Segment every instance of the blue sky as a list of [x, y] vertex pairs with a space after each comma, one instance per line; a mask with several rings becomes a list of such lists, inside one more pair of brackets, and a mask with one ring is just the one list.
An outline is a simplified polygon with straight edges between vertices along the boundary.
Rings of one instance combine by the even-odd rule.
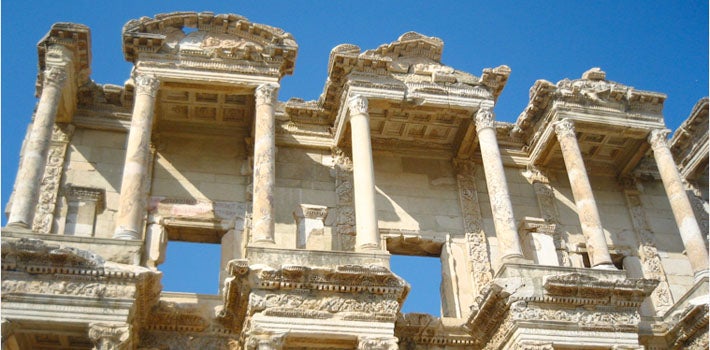
[[[37, 70], [37, 43], [54, 22], [75, 22], [88, 25], [92, 32], [92, 79], [99, 83], [122, 84], [129, 77], [131, 65], [123, 60], [121, 48], [121, 27], [130, 19], [172, 11], [205, 11], [240, 14], [255, 22], [276, 26], [292, 33], [300, 46], [294, 75], [283, 79], [279, 99], [284, 101], [291, 97], [317, 99], [325, 83], [328, 56], [331, 49], [341, 43], [356, 44], [364, 50], [393, 41], [402, 33], [414, 31], [444, 39], [443, 63], [479, 76], [483, 68], [507, 64], [513, 73], [495, 108], [497, 120], [514, 121], [527, 104], [529, 89], [538, 78], [556, 82], [564, 78], [577, 78], [590, 67], [600, 67], [607, 72], [607, 78], [639, 89], [662, 92], [668, 95], [664, 111], [668, 127], [674, 129], [686, 118], [695, 102], [708, 94], [708, 1], [494, 1], [310, 1], [124, 1], [2, 1], [2, 206], [6, 204], [15, 178], [21, 141], [35, 105], [34, 86]], [[436, 287], [432, 293], [438, 293], [438, 281]], [[215, 285], [208, 283], [212, 292]]]

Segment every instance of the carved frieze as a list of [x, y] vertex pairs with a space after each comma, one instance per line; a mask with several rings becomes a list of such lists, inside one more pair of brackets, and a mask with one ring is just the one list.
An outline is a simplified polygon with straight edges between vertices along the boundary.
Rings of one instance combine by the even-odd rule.
[[335, 187], [337, 202], [337, 210], [335, 227], [337, 244], [336, 249], [344, 251], [354, 251], [355, 247], [355, 217], [353, 188], [354, 184], [351, 158], [346, 154], [344, 150], [336, 147], [332, 149], [334, 163], [332, 172], [335, 177]]
[[463, 222], [468, 248], [476, 291], [481, 292], [482, 288], [492, 280], [493, 275], [490, 263], [490, 257], [487, 239], [482, 224], [481, 213], [477, 193], [474, 174], [474, 166], [472, 162], [458, 161], [455, 165], [458, 171], [457, 178], [457, 182], [459, 193], [459, 201], [462, 212]]
[[32, 226], [34, 231], [41, 233], [51, 233], [53, 226], [57, 204], [59, 197], [61, 180], [68, 146], [74, 131], [74, 126], [70, 124], [55, 124], [53, 128], [52, 138], [45, 168], [44, 174], [41, 181], [39, 198], [36, 207]]

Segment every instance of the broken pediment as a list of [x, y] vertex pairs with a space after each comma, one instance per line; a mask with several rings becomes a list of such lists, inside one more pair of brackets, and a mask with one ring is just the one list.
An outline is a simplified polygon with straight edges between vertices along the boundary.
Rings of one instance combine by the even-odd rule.
[[[247, 61], [256, 66], [264, 66], [277, 69], [279, 76], [293, 73], [298, 46], [291, 35], [280, 29], [265, 25], [252, 23], [242, 16], [231, 14], [222, 14], [216, 15], [210, 12], [177, 12], [157, 15], [153, 18], [144, 17], [130, 21], [123, 27], [123, 45], [125, 59], [135, 63], [139, 60], [148, 61], [159, 59], [183, 62], [187, 59], [201, 61], [218, 61], [226, 65], [223, 69], [229, 69], [229, 62]], [[217, 65], [213, 69], [221, 69]]]

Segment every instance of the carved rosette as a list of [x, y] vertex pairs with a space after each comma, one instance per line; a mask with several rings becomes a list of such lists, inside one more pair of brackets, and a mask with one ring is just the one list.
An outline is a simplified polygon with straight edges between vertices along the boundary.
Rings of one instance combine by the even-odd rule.
[[459, 200], [463, 218], [463, 223], [466, 234], [469, 256], [471, 262], [473, 278], [475, 285], [475, 290], [480, 293], [483, 288], [493, 279], [493, 272], [490, 263], [490, 259], [487, 239], [482, 228], [482, 220], [475, 182], [473, 163], [469, 162], [459, 162], [455, 164], [458, 173], [457, 178], [457, 182], [459, 193]]
[[126, 324], [113, 324], [93, 323], [89, 325], [88, 336], [95, 345], [95, 350], [123, 350], [128, 349], [129, 341], [131, 334], [131, 326]]
[[651, 146], [653, 150], [663, 147], [664, 148], [668, 148], [667, 141], [667, 137], [670, 131], [667, 129], [657, 129], [651, 131], [648, 137], [647, 141]]
[[61, 89], [65, 82], [67, 78], [68, 74], [65, 68], [56, 66], [52, 66], [47, 68], [44, 72], [44, 86], [48, 86], [51, 85], [57, 88]]
[[134, 78], [134, 82], [136, 91], [136, 95], [148, 95], [154, 98], [156, 97], [160, 85], [160, 81], [154, 76], [145, 74], [137, 74]]
[[554, 128], [556, 135], [560, 138], [567, 137], [571, 137], [576, 138], [574, 122], [568, 119], [564, 119], [554, 123]]
[[65, 161], [68, 146], [74, 131], [73, 125], [67, 124], [55, 124], [53, 128], [52, 138], [43, 177], [40, 184], [40, 195], [35, 210], [32, 227], [34, 231], [41, 233], [51, 233], [57, 201], [59, 194], [62, 171]]
[[335, 148], [332, 150], [334, 161], [334, 167], [333, 172], [335, 176], [337, 203], [336, 229], [337, 239], [339, 245], [338, 249], [344, 251], [354, 251], [355, 247], [355, 237], [356, 233], [355, 226], [355, 212], [354, 207], [352, 161], [341, 148]]
[[368, 114], [368, 100], [366, 97], [359, 95], [354, 95], [349, 98], [347, 102], [351, 115]]
[[268, 104], [269, 105], [275, 105], [277, 101], [278, 89], [278, 85], [272, 84], [263, 84], [258, 86], [255, 91], [255, 95], [256, 105]]
[[479, 132], [483, 129], [488, 128], [495, 128], [494, 114], [491, 107], [481, 107], [477, 112], [475, 117], [476, 131]]

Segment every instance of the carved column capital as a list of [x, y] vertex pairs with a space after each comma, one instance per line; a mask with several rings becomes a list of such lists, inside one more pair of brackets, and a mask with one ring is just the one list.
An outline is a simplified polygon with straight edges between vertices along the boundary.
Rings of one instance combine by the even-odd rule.
[[145, 94], [155, 98], [160, 85], [160, 81], [154, 76], [145, 74], [138, 74], [133, 78], [136, 90], [136, 95]]
[[536, 183], [536, 182], [545, 184], [549, 184], [549, 179], [545, 171], [533, 165], [529, 165], [526, 170], [526, 171], [521, 174], [531, 183]]
[[95, 345], [94, 349], [99, 350], [123, 350], [127, 348], [131, 334], [131, 329], [130, 325], [124, 324], [113, 324], [93, 323], [89, 325], [88, 336]]
[[247, 350], [279, 350], [283, 348], [286, 333], [277, 333], [275, 334], [256, 334], [252, 335], [247, 338], [245, 346]]
[[350, 115], [359, 114], [368, 114], [368, 99], [361, 95], [353, 95], [348, 99], [347, 103], [350, 110]]
[[651, 146], [653, 150], [655, 150], [661, 147], [668, 147], [667, 142], [667, 137], [670, 131], [667, 129], [656, 129], [651, 131], [647, 139], [648, 142]]
[[555, 132], [558, 138], [565, 137], [576, 137], [575, 132], [574, 121], [565, 118], [553, 124]]
[[475, 117], [476, 131], [479, 132], [483, 129], [488, 128], [495, 128], [494, 114], [491, 107], [481, 107], [477, 112]]
[[257, 87], [255, 91], [255, 97], [257, 105], [265, 104], [274, 105], [276, 104], [278, 91], [279, 86], [275, 84], [262, 84]]
[[378, 338], [360, 337], [358, 340], [358, 345], [357, 350], [395, 350], [399, 349], [398, 343], [398, 339], [394, 337], [390, 338]]
[[52, 66], [45, 69], [44, 74], [44, 84], [45, 86], [49, 85], [53, 85], [61, 89], [67, 78], [68, 74], [65, 68], [56, 66]]

